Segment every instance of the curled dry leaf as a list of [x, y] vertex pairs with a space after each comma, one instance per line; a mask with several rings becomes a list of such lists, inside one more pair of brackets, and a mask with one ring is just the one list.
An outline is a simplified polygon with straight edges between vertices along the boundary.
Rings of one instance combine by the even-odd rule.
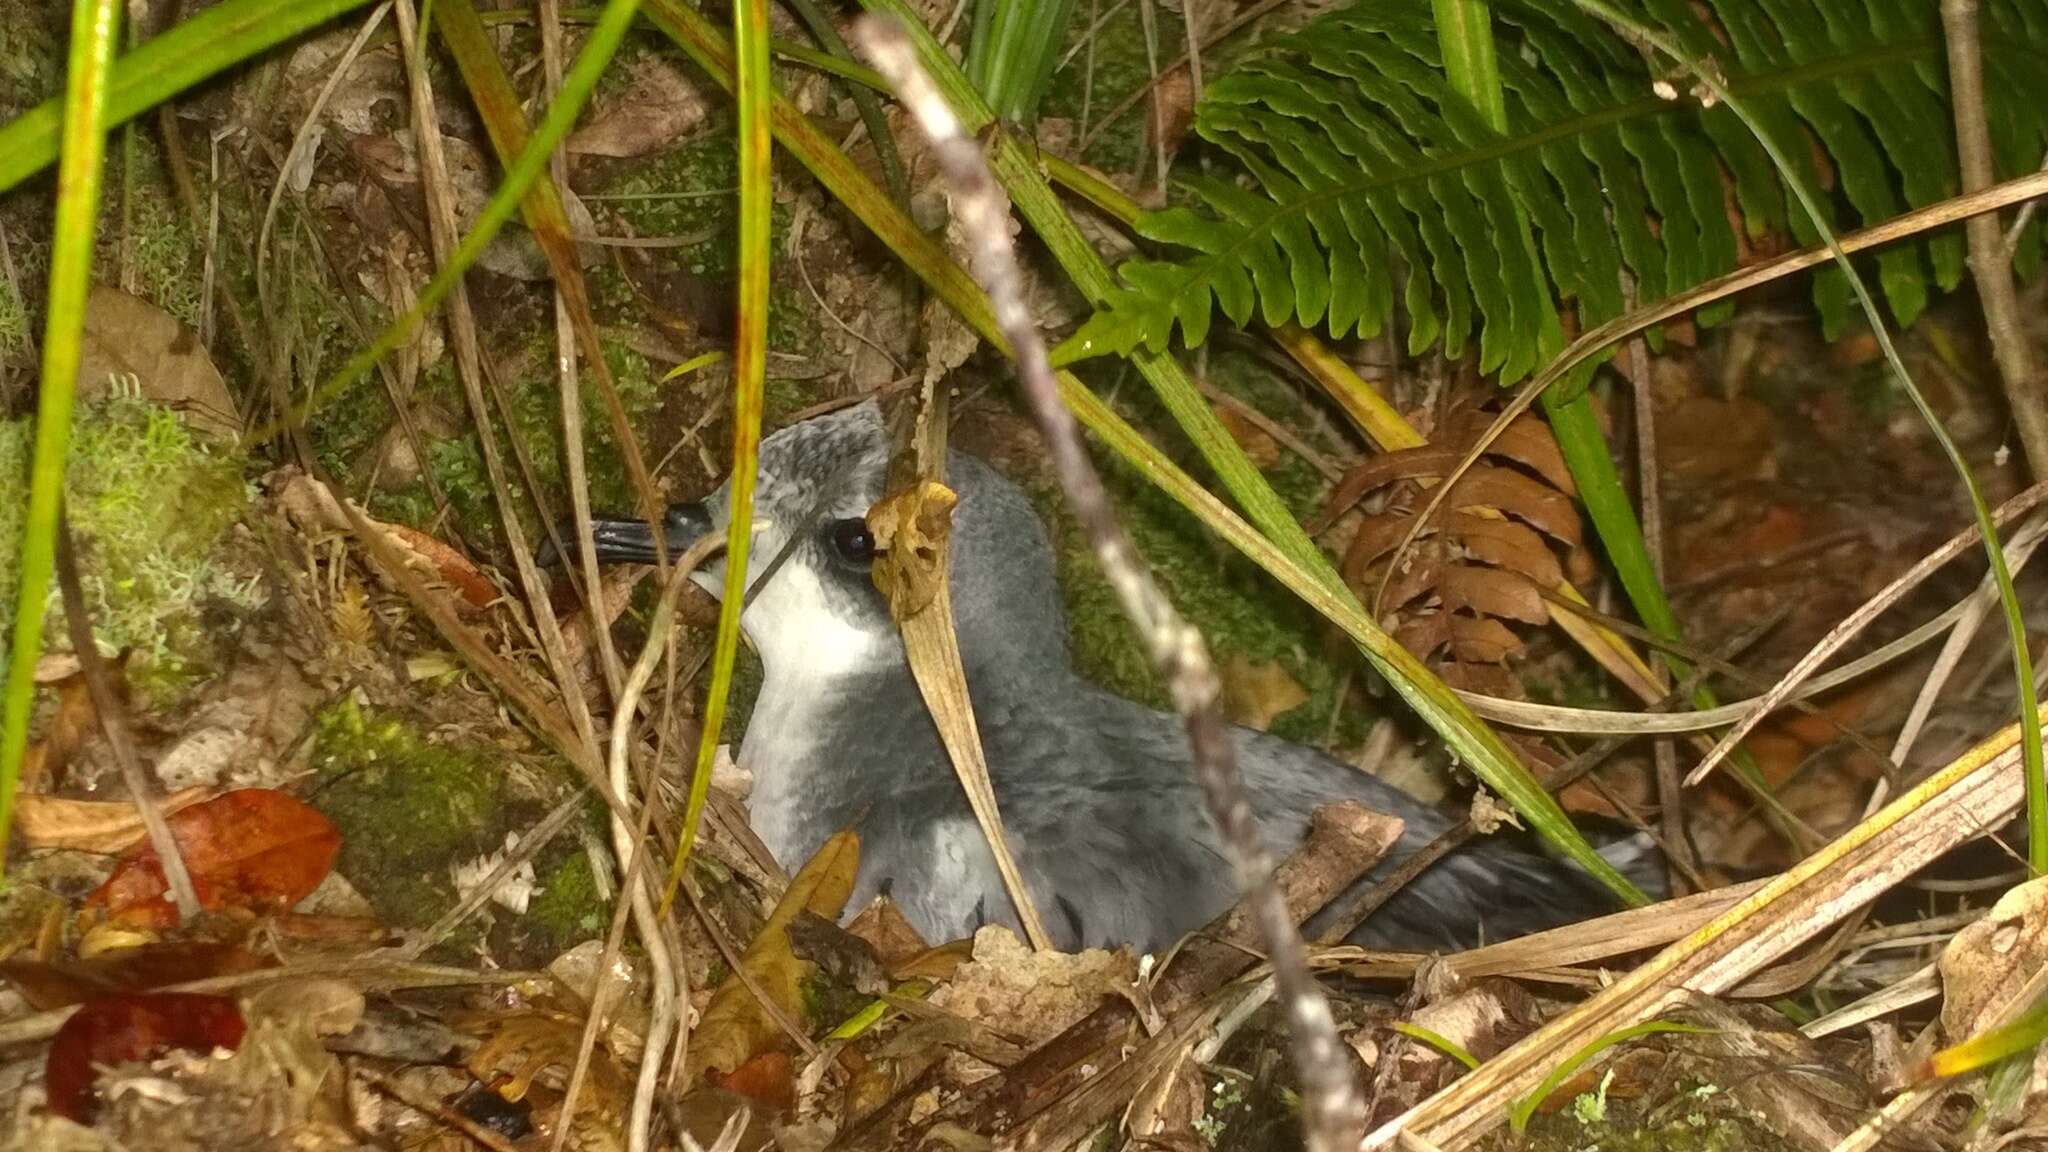
[[71, 759], [82, 746], [97, 722], [97, 712], [88, 686], [82, 674], [74, 673], [58, 683], [58, 704], [44, 739], [27, 749], [20, 772], [18, 786], [23, 802], [39, 798], [36, 794], [47, 786], [60, 782]]
[[195, 431], [229, 441], [240, 435], [241, 420], [234, 396], [195, 333], [159, 306], [111, 286], [95, 286], [87, 303], [78, 380], [81, 396], [101, 396], [117, 387], [134, 387], [144, 398], [177, 410]]
[[146, 993], [111, 997], [85, 1005], [63, 1024], [53, 1041], [46, 1063], [45, 1080], [51, 1110], [76, 1122], [89, 1123], [98, 1106], [94, 1091], [99, 1066], [146, 1060], [180, 1049], [201, 1052], [239, 1048], [246, 1026], [235, 1000], [222, 997], [174, 993]]
[[657, 55], [637, 55], [623, 65], [627, 80], [624, 92], [602, 101], [594, 116], [568, 137], [563, 147], [570, 153], [625, 159], [651, 154], [664, 148], [701, 124], [707, 112], [704, 96], [683, 72]]
[[2030, 979], [2048, 965], [2048, 878], [2037, 878], [2008, 890], [1985, 917], [1959, 931], [1946, 946], [1938, 964], [1945, 996], [1941, 1016], [1943, 1031], [1950, 1045], [1961, 1043], [2001, 1021]]
[[900, 622], [917, 614], [937, 597], [939, 575], [946, 556], [951, 528], [951, 512], [957, 501], [956, 493], [936, 481], [923, 480], [879, 502], [868, 512], [867, 521], [879, 554], [874, 567], [874, 581], [890, 602], [892, 616]]
[[[339, 833], [323, 814], [287, 794], [269, 789], [244, 789], [178, 811], [168, 821], [204, 909], [266, 913], [286, 910], [313, 891], [330, 871], [339, 846]], [[110, 924], [144, 928], [170, 928], [177, 923], [176, 909], [167, 899], [162, 870], [154, 849], [144, 843], [124, 855], [107, 880], [87, 898], [86, 907], [102, 911]]]
[[877, 955], [895, 972], [908, 963], [928, 952], [930, 948], [894, 902], [886, 896], [877, 896], [848, 923], [848, 931], [864, 940], [875, 949]]
[[485, 608], [500, 598], [500, 591], [472, 562], [440, 539], [401, 524], [389, 523], [381, 526], [419, 557], [427, 561], [440, 580], [460, 594], [471, 608]]
[[[66, 849], [109, 854], [120, 852], [140, 842], [147, 833], [134, 801], [91, 801], [37, 794], [20, 795], [15, 813], [16, 830], [30, 849]], [[206, 799], [214, 790], [194, 785], [158, 800], [159, 808], [168, 816]]]

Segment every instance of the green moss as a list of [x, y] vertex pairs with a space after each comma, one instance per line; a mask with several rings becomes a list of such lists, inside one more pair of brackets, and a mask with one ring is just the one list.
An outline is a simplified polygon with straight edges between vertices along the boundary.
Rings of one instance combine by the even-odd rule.
[[0, 364], [25, 359], [32, 346], [29, 334], [30, 319], [25, 302], [17, 293], [14, 285], [0, 282]]
[[834, 1028], [866, 1007], [874, 999], [846, 985], [833, 980], [815, 970], [800, 982], [803, 1018], [815, 1032]]
[[[124, 252], [130, 259], [136, 294], [151, 300], [194, 330], [200, 329], [204, 277], [198, 251], [184, 215], [176, 202], [153, 135], [139, 131], [117, 133], [110, 142], [109, 164], [125, 163], [133, 157], [133, 175], [125, 177], [118, 167], [110, 167], [105, 196], [106, 209], [100, 232], [100, 260], [103, 267], [120, 268]], [[121, 209], [123, 195], [130, 197], [124, 236]]]
[[[448, 866], [502, 848], [505, 832], [512, 828], [506, 772], [499, 752], [431, 743], [405, 721], [389, 714], [361, 709], [353, 699], [345, 699], [318, 717], [312, 762], [323, 780], [313, 802], [334, 822], [343, 840], [337, 867], [392, 926], [425, 928], [458, 901]], [[442, 946], [459, 952], [464, 945], [452, 940]]]
[[542, 874], [541, 889], [527, 908], [526, 926], [546, 938], [540, 942], [549, 954], [558, 953], [584, 940], [603, 937], [610, 925], [611, 903], [600, 899], [587, 856], [570, 841], [560, 853], [559, 864]]
[[[175, 676], [187, 656], [201, 649], [200, 608], [215, 598], [253, 607], [259, 596], [251, 583], [216, 556], [216, 543], [245, 510], [249, 496], [240, 456], [210, 448], [195, 438], [175, 412], [141, 401], [120, 398], [83, 405], [76, 414], [65, 482], [66, 511], [83, 547], [82, 582], [102, 647], [134, 649], [152, 675]], [[0, 421], [0, 545], [0, 634], [12, 628], [19, 566], [18, 553], [34, 436], [30, 420]], [[57, 589], [52, 588], [46, 630], [54, 646], [65, 646]]]
[[708, 276], [731, 276], [736, 252], [737, 158], [726, 123], [711, 123], [694, 139], [628, 166], [601, 189], [602, 204], [630, 223], [636, 235], [654, 237], [694, 237], [694, 243], [671, 251], [670, 256], [693, 273]]

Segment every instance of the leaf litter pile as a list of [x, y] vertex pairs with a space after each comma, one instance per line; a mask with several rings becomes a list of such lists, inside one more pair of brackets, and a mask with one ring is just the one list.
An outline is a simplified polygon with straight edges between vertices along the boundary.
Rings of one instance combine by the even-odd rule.
[[[442, 125], [448, 156], [422, 157], [404, 108], [407, 59], [387, 37], [350, 56], [350, 33], [308, 43], [279, 64], [280, 112], [263, 115], [244, 81], [195, 99], [180, 115], [235, 129], [217, 211], [255, 231], [300, 119], [330, 134], [282, 174], [270, 317], [227, 324], [192, 250], [253, 263], [240, 231], [183, 212], [149, 143], [135, 176], [145, 243], [124, 246], [88, 314], [87, 403], [66, 500], [100, 660], [50, 645], [0, 903], [0, 1149], [557, 1148], [1295, 1147], [1302, 1103], [1257, 933], [1236, 909], [1164, 956], [1036, 951], [1000, 927], [957, 941], [923, 941], [888, 900], [849, 907], [861, 844], [843, 833], [789, 875], [746, 828], [744, 766], [720, 763], [697, 843], [670, 903], [659, 875], [677, 845], [714, 604], [683, 594], [673, 681], [629, 732], [620, 824], [606, 814], [607, 663], [631, 664], [658, 613], [639, 570], [610, 576], [619, 621], [594, 621], [566, 582], [527, 599], [454, 368], [460, 335], [432, 327], [390, 359], [388, 375], [310, 418], [304, 457], [254, 452], [235, 435], [272, 402], [251, 387], [251, 341], [305, 374], [414, 296], [432, 268], [420, 166], [438, 162], [466, 220], [491, 182], [486, 133], [465, 111]], [[1375, 1132], [1395, 1148], [2048, 1148], [2048, 1058], [2035, 1054], [2048, 961], [2048, 881], [2025, 878], [2011, 700], [1995, 635], [1935, 657], [1932, 645], [1767, 720], [1732, 762], [1663, 811], [1659, 775], [1686, 768], [1708, 740], [1511, 737], [1576, 817], [1650, 829], [1669, 854], [1677, 896], [1662, 904], [1450, 956], [1367, 952], [1325, 939], [1312, 950]], [[1729, 700], [1756, 696], [1859, 605], [1890, 609], [1848, 657], [1871, 650], [1975, 591], [1968, 559], [1903, 588], [1893, 582], [1964, 529], [1952, 477], [1855, 336], [1830, 347], [1767, 308], [1711, 332], [1676, 327], [1636, 391], [1656, 425], [1666, 580], [1696, 661]], [[1499, 396], [1467, 371], [1374, 370], [1425, 443], [1372, 455], [1298, 382], [1242, 348], [1215, 347], [1201, 361], [1224, 422], [1399, 640], [1448, 682], [1506, 703], [1657, 711], [1673, 688], [1635, 663], [1590, 660], [1563, 639], [1569, 629], [1627, 630], [1555, 441], [1533, 417], [1508, 425], [1421, 533], [1415, 518], [1492, 421]], [[641, 50], [568, 143], [578, 231], [632, 241], [586, 251], [615, 388], [671, 497], [701, 496], [725, 470], [728, 373], [700, 356], [727, 344], [729, 127], [704, 78]], [[1466, 816], [1450, 839], [1504, 834], [1514, 813], [1473, 783], [1355, 660], [1126, 476], [1117, 493], [1165, 586], [1211, 634], [1234, 719], [1311, 742]], [[902, 288], [900, 274], [812, 185], [791, 178], [771, 365], [772, 420], [954, 371], [956, 441], [1048, 493], [1042, 448], [1006, 396], [1001, 365]], [[583, 468], [560, 452], [542, 247], [522, 233], [487, 253], [470, 301], [522, 493], [514, 518], [534, 542], [564, 515], [572, 483], [626, 508], [632, 468], [605, 446]], [[1904, 338], [1949, 383], [1942, 413], [2017, 530], [2035, 512], [1967, 308], [1938, 308]], [[1328, 807], [1277, 878], [1298, 919], [1354, 897], [1399, 830], [1371, 811]], [[1079, 658], [1091, 675], [1138, 695], [1130, 636], [1087, 612], [1100, 593], [1061, 559]], [[25, 348], [0, 345], [0, 465], [25, 461]], [[621, 899], [618, 829], [647, 828], [657, 942]], [[853, 123], [810, 74], [790, 83], [807, 110]], [[1077, 300], [1048, 287], [1034, 303], [1049, 324], [1079, 316]], [[0, 212], [7, 236], [32, 235], [45, 205]], [[1172, 439], [1148, 399], [1120, 395], [1126, 415]], [[0, 506], [0, 570], [11, 569], [17, 510]], [[643, 1051], [665, 1013], [681, 1026], [653, 1065]], [[929, 162], [904, 135], [913, 183], [936, 195]], [[177, 843], [184, 876], [156, 855], [152, 820]], [[8, 290], [35, 293], [33, 245]], [[2021, 572], [2021, 595], [2037, 621], [2042, 584]], [[1050, 498], [1042, 510], [1068, 544], [1073, 526]], [[353, 81], [313, 104], [337, 67]]]

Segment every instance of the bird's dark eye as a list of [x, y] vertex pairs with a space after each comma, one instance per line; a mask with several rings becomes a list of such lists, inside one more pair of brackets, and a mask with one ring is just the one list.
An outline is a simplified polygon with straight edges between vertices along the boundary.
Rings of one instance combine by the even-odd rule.
[[864, 519], [850, 518], [836, 521], [827, 527], [827, 536], [836, 555], [845, 562], [857, 565], [868, 565], [873, 561], [876, 550], [875, 540]]

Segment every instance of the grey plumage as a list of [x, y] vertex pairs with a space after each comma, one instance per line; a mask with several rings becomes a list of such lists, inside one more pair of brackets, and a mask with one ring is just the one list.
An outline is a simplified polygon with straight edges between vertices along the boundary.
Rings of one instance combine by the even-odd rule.
[[[861, 558], [861, 518], [881, 495], [889, 447], [877, 409], [870, 402], [781, 430], [762, 443], [756, 514], [771, 522], [755, 539], [743, 628], [764, 662], [764, 685], [737, 758], [753, 775], [752, 824], [779, 861], [793, 869], [841, 827], [860, 832], [862, 859], [852, 908], [886, 890], [927, 940], [962, 938], [985, 922], [1015, 923], [1007, 896], [908, 668], [897, 632]], [[1046, 924], [1062, 947], [1125, 944], [1160, 950], [1227, 907], [1234, 896], [1231, 874], [1199, 798], [1180, 720], [1101, 691], [1072, 670], [1049, 541], [1023, 493], [989, 466], [957, 451], [950, 455], [948, 482], [958, 493], [951, 570], [955, 619], [969, 687], [1002, 817]], [[1441, 950], [1524, 933], [1610, 909], [1610, 898], [1579, 870], [1496, 835], [1443, 861], [1410, 884], [1352, 937], [1356, 943]], [[1282, 858], [1298, 841], [1315, 806], [1345, 797], [1402, 817], [1408, 826], [1392, 861], [1419, 848], [1447, 827], [1446, 817], [1393, 787], [1303, 746], [1240, 728], [1240, 763], [1271, 852]], [[673, 551], [728, 515], [724, 486], [702, 504], [672, 509], [664, 529]], [[643, 524], [613, 520], [596, 530], [601, 555], [612, 560], [651, 561], [651, 537]], [[715, 564], [696, 578], [716, 595], [724, 575]], [[1626, 842], [1611, 851], [1620, 863], [1644, 853]]]

